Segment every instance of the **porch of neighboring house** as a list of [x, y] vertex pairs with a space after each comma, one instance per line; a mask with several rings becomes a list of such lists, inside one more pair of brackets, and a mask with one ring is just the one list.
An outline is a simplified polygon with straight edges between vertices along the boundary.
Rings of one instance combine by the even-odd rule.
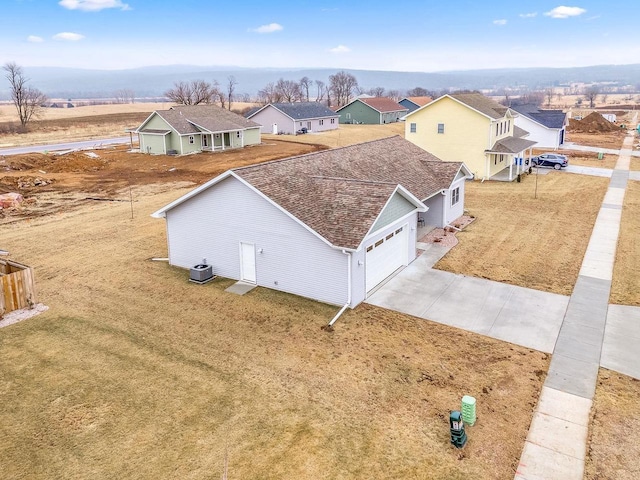
[[231, 138], [232, 132], [211, 132], [205, 133], [203, 132], [201, 136], [202, 140], [202, 151], [214, 151], [240, 147], [244, 145], [233, 145]]
[[513, 157], [509, 166], [499, 171], [489, 178], [489, 180], [507, 182], [516, 181], [519, 175], [529, 172], [530, 164], [530, 155], [526, 157]]

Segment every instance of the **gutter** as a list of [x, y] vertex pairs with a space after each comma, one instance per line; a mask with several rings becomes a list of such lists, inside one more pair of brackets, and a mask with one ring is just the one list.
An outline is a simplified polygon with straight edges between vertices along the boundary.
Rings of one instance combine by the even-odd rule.
[[330, 330], [333, 325], [338, 319], [346, 310], [351, 304], [352, 300], [352, 253], [347, 251], [343, 249], [342, 252], [343, 254], [347, 255], [348, 263], [347, 267], [348, 273], [348, 293], [347, 302], [339, 311], [329, 323], [325, 328]]

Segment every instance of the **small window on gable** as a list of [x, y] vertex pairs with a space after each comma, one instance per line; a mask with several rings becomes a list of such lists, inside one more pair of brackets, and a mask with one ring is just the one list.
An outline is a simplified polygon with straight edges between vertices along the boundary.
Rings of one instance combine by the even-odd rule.
[[500, 122], [500, 135], [504, 134], [503, 133], [503, 122]]
[[443, 123], [439, 123], [437, 127], [437, 130], [438, 134], [444, 134], [445, 126], [445, 124]]
[[189, 144], [194, 144], [194, 136], [189, 136]]
[[451, 206], [452, 206], [456, 205], [459, 201], [460, 191], [459, 192], [459, 187], [456, 187], [456, 188], [452, 190], [451, 201]]
[[500, 125], [496, 124], [496, 136], [498, 136], [499, 132], [499, 126]]
[[417, 129], [417, 127], [416, 123], [410, 123], [410, 133], [416, 133]]
[[507, 125], [507, 131], [508, 131], [512, 130], [510, 128], [510, 120], [508, 120]]

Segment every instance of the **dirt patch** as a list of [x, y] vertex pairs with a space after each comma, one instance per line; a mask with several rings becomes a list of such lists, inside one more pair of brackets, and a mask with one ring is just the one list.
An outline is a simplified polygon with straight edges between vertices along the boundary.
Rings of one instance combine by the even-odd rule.
[[617, 163], [618, 155], [612, 154], [604, 154], [602, 159], [599, 159], [599, 153], [595, 152], [571, 151], [567, 151], [563, 150], [562, 153], [568, 157], [569, 165], [613, 169]]
[[[84, 197], [129, 198], [127, 188], [158, 184], [173, 184], [177, 182], [187, 182], [192, 185], [198, 185], [229, 169], [320, 150], [326, 147], [320, 145], [272, 140], [260, 145], [218, 152], [206, 152], [198, 154], [181, 156], [149, 155], [131, 151], [126, 146], [110, 147], [96, 150], [71, 152], [61, 155], [53, 153], [42, 153], [0, 157], [0, 172], [4, 173], [0, 178], [0, 193], [18, 192], [28, 200], [21, 208], [2, 212], [0, 223], [16, 218], [26, 218], [54, 213], [77, 207], [79, 199]], [[74, 200], [61, 202], [60, 198], [70, 197]]]
[[640, 418], [638, 414], [640, 407], [640, 381], [606, 369], [600, 368], [597, 386], [592, 408], [585, 466], [585, 480], [637, 480], [640, 476], [640, 442], [636, 441], [640, 434]]
[[616, 131], [620, 130], [620, 127], [604, 118], [599, 112], [593, 112], [580, 120], [570, 119], [569, 124], [568, 131], [582, 133], [599, 133]]

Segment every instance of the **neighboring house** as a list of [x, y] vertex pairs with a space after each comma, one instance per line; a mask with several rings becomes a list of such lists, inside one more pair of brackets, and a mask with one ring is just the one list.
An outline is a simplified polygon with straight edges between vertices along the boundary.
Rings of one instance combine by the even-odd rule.
[[415, 96], [413, 97], [406, 97], [399, 101], [398, 103], [402, 106], [406, 107], [409, 111], [408, 114], [434, 100], [430, 97], [426, 96]]
[[216, 275], [240, 280], [333, 304], [356, 306], [380, 283], [416, 258], [418, 215], [434, 225], [444, 226], [463, 214], [465, 179], [471, 175], [462, 163], [446, 163], [399, 137], [388, 138], [230, 170], [204, 184], [157, 211], [152, 216], [166, 219], [169, 259], [171, 265], [188, 268], [207, 260]]
[[528, 169], [528, 160], [523, 160], [525, 152], [537, 142], [522, 138], [529, 134], [521, 129], [516, 131], [515, 119], [519, 115], [513, 110], [503, 106], [481, 94], [446, 94], [405, 116], [405, 138], [435, 155], [445, 161], [463, 161], [473, 173], [476, 179], [488, 179], [501, 172], [507, 179], [511, 180], [524, 169]]
[[402, 106], [392, 99], [385, 97], [373, 97], [369, 98], [357, 98], [336, 110], [340, 115], [340, 123], [349, 124], [384, 124], [398, 122], [400, 118], [407, 114], [408, 109]]
[[237, 148], [261, 143], [260, 128], [259, 124], [230, 111], [214, 105], [199, 105], [195, 106], [174, 106], [167, 110], [156, 110], [133, 132], [139, 134], [140, 152], [154, 154], [186, 154], [203, 151], [225, 150], [231, 148]]
[[338, 128], [338, 122], [339, 115], [322, 104], [317, 102], [300, 102], [298, 103], [276, 103], [268, 104], [263, 107], [250, 111], [245, 117], [262, 125], [261, 133], [286, 134], [294, 134], [298, 131], [304, 128], [309, 132], [319, 132]]
[[557, 149], [563, 145], [565, 137], [565, 130], [568, 123], [567, 115], [561, 110], [544, 110], [534, 105], [517, 105], [510, 108], [521, 114], [515, 118], [515, 125], [529, 132], [528, 139], [537, 142], [536, 147], [552, 149]]

